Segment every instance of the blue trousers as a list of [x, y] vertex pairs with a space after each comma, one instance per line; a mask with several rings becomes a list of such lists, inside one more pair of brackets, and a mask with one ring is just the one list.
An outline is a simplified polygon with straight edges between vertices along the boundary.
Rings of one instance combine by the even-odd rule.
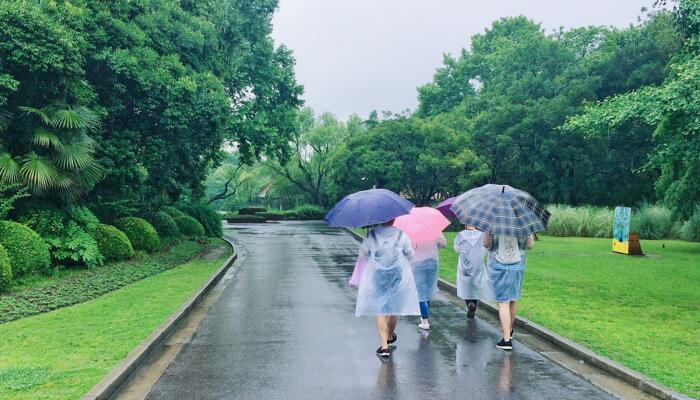
[[423, 302], [419, 302], [419, 304], [421, 315], [422, 318], [427, 319], [429, 318], [429, 309], [430, 301], [421, 301]]

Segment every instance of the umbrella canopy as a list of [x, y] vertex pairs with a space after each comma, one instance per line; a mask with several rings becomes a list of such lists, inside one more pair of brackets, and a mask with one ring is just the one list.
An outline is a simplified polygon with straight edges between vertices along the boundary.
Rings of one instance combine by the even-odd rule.
[[383, 189], [372, 189], [354, 193], [347, 196], [338, 202], [328, 213], [324, 219], [330, 226], [339, 227], [351, 227], [356, 228], [385, 222], [395, 218], [401, 215], [408, 214], [414, 206], [411, 202], [401, 197], [397, 194], [389, 190]]
[[499, 185], [489, 184], [469, 191], [457, 197], [451, 208], [461, 222], [466, 225], [471, 225], [486, 233], [517, 237], [525, 237], [535, 232], [545, 230], [551, 214], [529, 194], [525, 192], [506, 185]]
[[409, 214], [398, 217], [393, 226], [401, 230], [409, 236], [413, 244], [434, 241], [451, 222], [440, 212], [434, 208], [426, 207], [414, 207]]
[[438, 204], [435, 208], [442, 213], [445, 217], [450, 218], [456, 218], [456, 216], [450, 209], [456, 198], [457, 197], [451, 197], [447, 199]]

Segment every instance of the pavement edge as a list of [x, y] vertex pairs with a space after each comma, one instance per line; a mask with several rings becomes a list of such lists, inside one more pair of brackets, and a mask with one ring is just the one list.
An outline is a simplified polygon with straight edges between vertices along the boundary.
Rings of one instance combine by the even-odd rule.
[[134, 349], [98, 383], [89, 390], [81, 399], [86, 400], [106, 400], [116, 393], [119, 388], [130, 376], [150, 355], [176, 328], [179, 322], [183, 320], [200, 300], [216, 285], [237, 259], [238, 255], [235, 251], [233, 242], [226, 237], [222, 237], [234, 250], [232, 254], [203, 286], [184, 304], [167, 319], [148, 337]]
[[[692, 398], [677, 392], [636, 371], [628, 368], [594, 352], [589, 349], [523, 317], [516, 317], [515, 325], [552, 344], [568, 354], [594, 366], [599, 369], [657, 398], [667, 400], [694, 400]], [[454, 284], [439, 278], [438, 285], [440, 289], [454, 296], [457, 296], [457, 289]], [[495, 305], [484, 301], [479, 301], [480, 308], [497, 316], [499, 311]], [[364, 237], [347, 228], [341, 228], [357, 241], [362, 241]]]

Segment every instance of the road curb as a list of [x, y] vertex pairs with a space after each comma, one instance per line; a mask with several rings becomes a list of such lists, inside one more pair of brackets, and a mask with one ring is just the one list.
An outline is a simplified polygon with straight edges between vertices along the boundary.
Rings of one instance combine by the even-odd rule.
[[[655, 397], [666, 400], [694, 400], [692, 398], [676, 392], [669, 388], [638, 372], [630, 369], [607, 358], [597, 354], [585, 347], [525, 318], [516, 317], [515, 325], [552, 344], [568, 354], [581, 360]], [[455, 296], [457, 295], [457, 289], [454, 284], [439, 278], [438, 285], [440, 289]], [[492, 314], [498, 315], [497, 306], [488, 302], [480, 301], [480, 308]], [[363, 237], [350, 229], [341, 228], [357, 241], [361, 241]]]
[[[176, 328], [178, 324], [225, 274], [237, 259], [238, 255], [235, 251], [202, 287], [184, 304], [166, 320], [148, 337], [133, 350], [97, 384], [80, 399], [85, 400], [108, 400], [129, 377], [150, 355]], [[222, 237], [233, 249], [234, 245], [230, 239]]]

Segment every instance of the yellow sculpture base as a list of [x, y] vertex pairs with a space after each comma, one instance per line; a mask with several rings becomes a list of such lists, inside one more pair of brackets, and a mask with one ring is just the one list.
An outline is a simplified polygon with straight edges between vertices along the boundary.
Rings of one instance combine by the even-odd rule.
[[618, 240], [613, 240], [612, 249], [612, 251], [617, 253], [624, 254], [629, 254], [629, 243], [628, 241], [624, 242], [616, 241]]

